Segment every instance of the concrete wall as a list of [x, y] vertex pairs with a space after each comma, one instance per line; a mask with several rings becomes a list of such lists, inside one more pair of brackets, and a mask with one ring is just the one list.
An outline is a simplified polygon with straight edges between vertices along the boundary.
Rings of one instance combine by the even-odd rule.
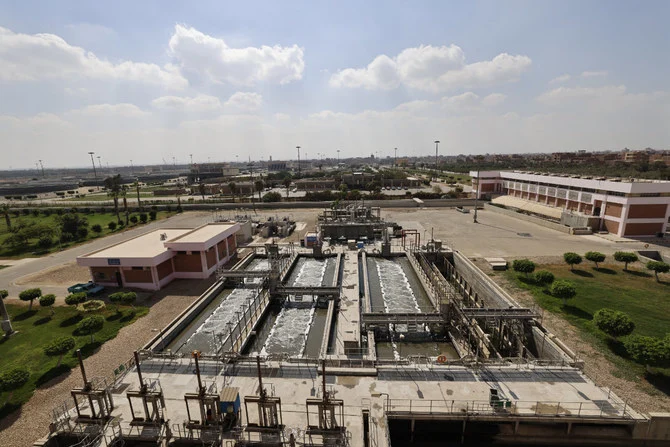
[[456, 271], [468, 284], [477, 294], [480, 300], [484, 300], [484, 304], [488, 307], [499, 308], [507, 308], [510, 306], [521, 307], [515, 300], [486, 275], [473, 263], [466, 257], [458, 252], [453, 252], [453, 261]]
[[565, 225], [569, 227], [591, 227], [595, 231], [599, 231], [600, 217], [589, 216], [580, 214], [574, 214], [567, 212], [563, 212], [561, 216], [561, 224]]
[[535, 326], [532, 329], [533, 339], [537, 349], [539, 359], [547, 359], [559, 361], [563, 361], [570, 364], [573, 360], [553, 341], [555, 337], [553, 334], [543, 332], [542, 330]]
[[510, 210], [494, 206], [485, 202], [484, 207], [487, 210], [506, 215], [522, 220], [529, 222], [565, 233], [570, 233], [570, 227], [557, 223], [536, 217], [520, 213]]
[[176, 272], [201, 272], [204, 270], [202, 264], [200, 252], [193, 252], [191, 255], [178, 253], [174, 257], [174, 264]]

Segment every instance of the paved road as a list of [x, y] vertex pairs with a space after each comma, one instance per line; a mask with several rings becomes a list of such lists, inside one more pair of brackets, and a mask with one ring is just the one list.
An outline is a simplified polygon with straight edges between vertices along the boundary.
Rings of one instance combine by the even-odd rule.
[[[79, 256], [154, 230], [160, 228], [194, 227], [212, 221], [212, 212], [188, 212], [147, 224], [143, 226], [92, 241], [60, 252], [56, 252], [44, 257], [25, 259], [0, 271], [0, 289], [7, 289], [11, 297], [17, 297], [19, 292], [29, 286], [26, 285], [18, 286], [14, 284], [16, 280], [26, 275], [74, 261], [78, 255]], [[42, 287], [43, 294], [50, 293], [62, 296], [65, 292], [65, 286], [57, 287]]]

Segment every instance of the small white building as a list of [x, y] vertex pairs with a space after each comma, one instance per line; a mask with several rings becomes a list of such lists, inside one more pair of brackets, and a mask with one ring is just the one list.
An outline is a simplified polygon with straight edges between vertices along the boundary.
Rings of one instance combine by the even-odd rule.
[[235, 234], [239, 229], [239, 224], [228, 222], [207, 224], [194, 229], [190, 228], [159, 229], [82, 256], [77, 257], [77, 265], [89, 267], [93, 281], [104, 286], [117, 287], [131, 287], [152, 290], [158, 290], [173, 280], [180, 278], [190, 279], [207, 278], [215, 272], [217, 268], [230, 260], [236, 253], [237, 246]]

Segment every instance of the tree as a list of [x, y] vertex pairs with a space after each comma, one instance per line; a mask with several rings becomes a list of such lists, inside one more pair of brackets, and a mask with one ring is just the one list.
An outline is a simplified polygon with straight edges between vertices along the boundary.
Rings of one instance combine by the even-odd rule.
[[624, 271], [627, 271], [627, 267], [629, 263], [637, 262], [639, 258], [638, 257], [635, 253], [631, 252], [626, 252], [618, 251], [614, 253], [614, 259], [618, 262], [622, 262], [625, 264], [624, 269]]
[[60, 367], [63, 355], [70, 351], [76, 346], [76, 342], [74, 338], [70, 336], [65, 336], [56, 339], [44, 347], [44, 352], [47, 356], [52, 357], [58, 356], [59, 358], [56, 367]]
[[638, 335], [629, 337], [624, 343], [626, 350], [631, 358], [637, 362], [644, 365], [648, 368], [651, 366], [664, 367], [670, 363], [670, 347], [666, 341], [658, 338]]
[[6, 223], [7, 229], [10, 230], [12, 229], [11, 220], [10, 216], [11, 208], [8, 203], [4, 203], [0, 205], [0, 213], [4, 216]]
[[137, 198], [138, 206], [139, 210], [142, 211], [142, 205], [140, 197], [140, 184], [138, 180], [136, 180], [133, 184], [133, 185], [136, 189]]
[[77, 214], [68, 213], [61, 216], [57, 217], [57, 222], [59, 223], [60, 227], [61, 234], [70, 234], [74, 238], [82, 238], [81, 234], [83, 233], [82, 229], [87, 229], [89, 223], [85, 217], [81, 217]]
[[587, 260], [595, 263], [596, 269], [599, 267], [598, 264], [603, 262], [606, 258], [605, 254], [599, 252], [589, 251], [584, 256]]
[[660, 273], [668, 273], [670, 270], [670, 264], [660, 261], [649, 261], [646, 265], [646, 269], [654, 271], [655, 277], [657, 282], [660, 282], [658, 275]]
[[535, 281], [538, 283], [543, 285], [547, 285], [553, 283], [555, 278], [553, 273], [550, 272], [545, 270], [540, 270], [535, 273]]
[[142, 224], [146, 224], [148, 217], [147, 213], [143, 212], [139, 214], [139, 219]]
[[155, 210], [151, 210], [149, 213], [149, 216], [150, 220], [155, 221], [157, 217], [157, 212]]
[[602, 331], [615, 338], [631, 334], [635, 327], [635, 325], [628, 315], [622, 312], [607, 308], [603, 308], [595, 312], [593, 319], [594, 324]]
[[55, 312], [54, 313], [53, 307], [52, 307], [55, 302], [56, 295], [52, 294], [46, 294], [48, 295], [41, 296], [39, 299], [39, 305], [42, 307], [46, 307], [50, 309], [51, 316], [53, 316]]
[[582, 258], [579, 254], [572, 252], [565, 252], [563, 256], [565, 262], [570, 265], [571, 270], [573, 270], [575, 264], [579, 264], [582, 262]]
[[535, 270], [535, 263], [527, 259], [517, 259], [519, 260], [514, 260], [512, 266], [514, 271], [521, 273], [525, 273], [526, 277]]
[[254, 183], [254, 188], [258, 194], [259, 202], [261, 199], [261, 194], [265, 187], [265, 185], [263, 181], [261, 180], [256, 180]]
[[138, 220], [138, 217], [136, 215], [132, 215], [130, 218], [130, 222], [134, 224], [137, 224]]
[[121, 174], [116, 175], [111, 177], [105, 178], [104, 183], [105, 187], [108, 192], [108, 196], [112, 197], [114, 204], [114, 211], [117, 218], [117, 222], [121, 222], [119, 211], [118, 200], [122, 190], [122, 185]]
[[198, 186], [199, 193], [200, 193], [204, 202], [205, 199], [205, 193], [206, 191], [205, 184], [201, 181]]
[[74, 293], [69, 295], [65, 297], [65, 302], [67, 305], [74, 306], [76, 307], [77, 305], [86, 301], [87, 297], [86, 293], [84, 292], [77, 292], [79, 293]]
[[286, 189], [286, 196], [288, 199], [289, 195], [289, 192], [292, 181], [292, 179], [288, 176], [284, 178], [282, 182], [283, 185]]
[[109, 225], [107, 225], [110, 230], [110, 231], [114, 231], [117, 227], [117, 223], [113, 221], [112, 221], [107, 224]]
[[124, 293], [122, 298], [121, 301], [124, 305], [130, 305], [134, 310], [134, 303], [136, 302], [137, 296], [136, 292], [127, 292], [125, 293]]
[[31, 288], [31, 289], [27, 289], [21, 292], [20, 292], [19, 296], [20, 300], [25, 301], [30, 301], [29, 310], [29, 311], [32, 310], [33, 301], [41, 296], [42, 293], [40, 288]]
[[119, 311], [118, 306], [119, 304], [123, 304], [123, 298], [124, 292], [116, 292], [111, 294], [110, 294], [108, 298], [109, 298], [110, 302], [114, 304], [115, 305], [115, 309], [118, 313]]
[[20, 388], [28, 382], [30, 375], [27, 369], [23, 368], [15, 368], [5, 372], [0, 375], [0, 392], [10, 392], [5, 402], [5, 404], [11, 400], [14, 391]]
[[262, 197], [262, 201], [265, 202], [280, 202], [281, 200], [281, 194], [277, 192], [272, 191], [267, 193]]
[[91, 228], [91, 230], [95, 233], [99, 235], [102, 231], [102, 226], [99, 224], [94, 224]]
[[11, 325], [10, 318], [5, 306], [4, 300], [8, 295], [8, 290], [0, 290], [0, 315], [4, 323], [5, 321], [6, 327], [4, 327], [5, 332], [5, 336], [9, 336], [13, 333], [13, 329]]
[[235, 197], [237, 193], [237, 185], [234, 183], [236, 182], [230, 182], [228, 185], [229, 189], [233, 199], [233, 204], [235, 201]]
[[51, 236], [47, 235], [43, 235], [39, 238], [38, 243], [38, 247], [45, 250], [49, 248], [53, 245], [53, 240]]
[[570, 281], [564, 280], [557, 280], [551, 285], [550, 293], [554, 296], [563, 300], [563, 306], [567, 306], [567, 300], [573, 298], [576, 294], [576, 290], [574, 285]]
[[91, 344], [94, 340], [94, 333], [95, 333], [101, 330], [104, 324], [104, 320], [103, 316], [99, 315], [94, 315], [89, 317], [84, 318], [77, 326], [78, 332], [91, 336]]

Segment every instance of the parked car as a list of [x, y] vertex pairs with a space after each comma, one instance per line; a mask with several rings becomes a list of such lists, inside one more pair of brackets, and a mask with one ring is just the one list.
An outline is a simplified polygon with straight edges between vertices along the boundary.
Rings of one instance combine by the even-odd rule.
[[76, 284], [67, 288], [68, 293], [76, 293], [85, 292], [89, 296], [94, 296], [99, 294], [104, 291], [104, 286], [99, 285], [91, 281], [87, 283], [82, 283]]

